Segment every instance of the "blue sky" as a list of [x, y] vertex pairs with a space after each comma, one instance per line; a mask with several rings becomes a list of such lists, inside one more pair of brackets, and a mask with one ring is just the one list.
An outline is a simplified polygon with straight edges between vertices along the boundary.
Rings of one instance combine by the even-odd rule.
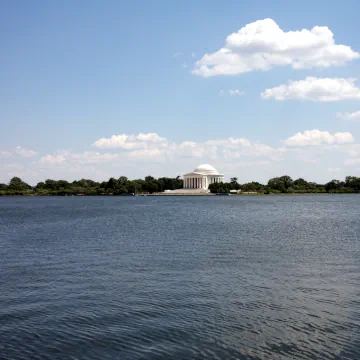
[[[226, 178], [237, 176], [240, 181], [267, 181], [269, 177], [286, 174], [321, 182], [350, 175], [360, 175], [360, 83], [350, 79], [360, 78], [360, 27], [355, 15], [360, 11], [360, 3], [356, 1], [304, 1], [300, 2], [278, 1], [150, 1], [105, 1], [12, 1], [0, 2], [0, 122], [0, 182], [8, 182], [11, 177], [17, 175], [32, 183], [47, 178], [73, 179], [87, 177], [100, 180], [113, 176], [143, 177], [149, 174], [157, 176], [174, 176], [188, 172], [201, 163], [210, 163], [226, 174]], [[234, 37], [234, 41], [226, 42], [227, 36], [251, 25]], [[221, 47], [231, 52], [219, 58]], [[315, 26], [321, 27], [319, 31], [311, 32]], [[331, 39], [324, 26], [334, 35]], [[261, 34], [254, 39], [253, 31]]]

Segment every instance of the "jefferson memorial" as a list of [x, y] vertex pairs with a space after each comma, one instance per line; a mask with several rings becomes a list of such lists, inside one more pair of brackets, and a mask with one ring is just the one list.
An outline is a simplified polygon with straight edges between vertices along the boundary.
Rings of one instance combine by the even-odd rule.
[[219, 173], [214, 167], [208, 164], [199, 165], [193, 172], [184, 175], [184, 189], [194, 189], [207, 190], [210, 184], [215, 183], [219, 183], [224, 182], [224, 175]]

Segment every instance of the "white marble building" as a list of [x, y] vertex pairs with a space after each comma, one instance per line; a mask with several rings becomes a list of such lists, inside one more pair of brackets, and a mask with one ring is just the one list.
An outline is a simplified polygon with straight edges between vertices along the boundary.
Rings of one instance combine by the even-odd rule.
[[193, 172], [184, 175], [184, 189], [200, 189], [207, 190], [210, 184], [215, 183], [219, 183], [224, 182], [224, 175], [219, 173], [213, 166], [206, 164], [199, 165]]

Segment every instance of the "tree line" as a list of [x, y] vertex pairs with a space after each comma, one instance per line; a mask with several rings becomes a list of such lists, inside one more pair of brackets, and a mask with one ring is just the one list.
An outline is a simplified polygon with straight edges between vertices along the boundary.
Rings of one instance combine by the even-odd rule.
[[239, 184], [236, 177], [230, 179], [230, 182], [224, 183], [215, 183], [210, 185], [209, 188], [212, 193], [228, 193], [232, 190], [240, 190], [244, 192], [265, 194], [288, 193], [360, 193], [360, 177], [349, 176], [345, 178], [345, 181], [333, 180], [325, 184], [318, 184], [314, 182], [309, 182], [301, 178], [294, 180], [289, 176], [285, 176], [277, 177], [270, 179], [266, 185], [256, 182], [252, 182], [243, 184]]
[[[183, 181], [179, 176], [175, 178], [170, 178], [164, 177], [156, 179], [149, 175], [145, 179], [129, 180], [126, 176], [122, 176], [117, 179], [112, 177], [108, 181], [98, 182], [87, 179], [83, 179], [70, 182], [63, 180], [56, 180], [48, 179], [43, 182], [39, 182], [36, 186], [31, 186], [18, 177], [13, 177], [8, 184], [4, 184], [0, 183], [0, 195], [56, 195], [60, 196], [71, 195], [120, 195], [149, 194], [171, 190], [179, 189], [183, 187]], [[256, 182], [252, 182], [239, 184], [236, 177], [230, 179], [230, 182], [210, 184], [209, 189], [212, 193], [228, 193], [232, 190], [239, 190], [244, 193], [248, 192], [253, 193], [265, 194], [288, 193], [360, 193], [360, 177], [348, 176], [345, 181], [333, 180], [325, 184], [317, 184], [313, 182], [309, 182], [301, 178], [294, 180], [289, 176], [281, 176], [269, 180], [267, 184], [263, 184]]]
[[56, 180], [48, 179], [43, 182], [39, 182], [36, 186], [32, 187], [18, 177], [13, 177], [8, 184], [0, 184], [0, 195], [57, 195], [61, 196], [70, 195], [132, 195], [138, 193], [150, 193], [161, 192], [165, 190], [175, 190], [183, 187], [183, 182], [180, 177], [172, 178], [163, 177], [156, 179], [149, 175], [145, 179], [129, 180], [126, 176], [122, 176], [117, 179], [112, 177], [108, 181], [98, 182], [87, 179], [83, 179], [70, 182], [63, 180]]

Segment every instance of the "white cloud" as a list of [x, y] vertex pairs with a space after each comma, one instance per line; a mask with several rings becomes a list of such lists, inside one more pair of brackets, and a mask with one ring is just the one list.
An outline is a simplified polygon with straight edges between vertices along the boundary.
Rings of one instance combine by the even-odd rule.
[[[278, 146], [274, 147], [242, 137], [217, 138], [201, 141], [171, 141], [153, 133], [143, 133], [136, 136], [130, 135], [125, 135], [125, 149], [122, 142], [118, 150], [114, 149], [110, 152], [98, 150], [73, 153], [69, 151], [60, 151], [44, 155], [41, 159], [30, 162], [19, 157], [8, 158], [20, 160], [18, 165], [12, 161], [5, 159], [0, 167], [0, 182], [8, 182], [11, 177], [17, 175], [32, 183], [49, 178], [73, 180], [82, 177], [86, 177], [101, 181], [112, 176], [117, 177], [124, 174], [130, 178], [144, 177], [149, 174], [156, 176], [176, 176], [176, 174], [189, 172], [200, 163], [209, 163], [216, 167], [219, 171], [224, 172], [226, 177], [237, 176], [240, 182], [255, 181], [266, 182], [269, 178], [283, 174], [288, 174], [294, 178], [301, 177], [314, 181], [323, 182], [329, 181], [329, 174], [336, 173], [339, 178], [348, 175], [360, 176], [356, 166], [359, 162], [360, 150], [360, 144], [353, 143], [354, 139], [350, 133], [331, 133], [327, 131], [309, 130], [294, 135]], [[351, 172], [344, 167], [344, 163], [351, 168]], [[130, 140], [130, 144], [135, 142], [137, 146], [129, 145]]]
[[175, 58], [181, 55], [181, 52], [177, 52], [173, 54], [174, 59]]
[[231, 90], [230, 88], [229, 93], [231, 95], [236, 95], [240, 96], [245, 95], [245, 92], [238, 90], [240, 89], [235, 89]]
[[339, 168], [328, 168], [327, 170], [330, 172], [339, 172], [342, 170]]
[[276, 100], [289, 100], [294, 99], [315, 101], [322, 102], [329, 102], [353, 99], [360, 99], [360, 88], [356, 87], [355, 84], [356, 79], [350, 78], [347, 79], [343, 78], [324, 78], [308, 77], [304, 80], [294, 81], [289, 81], [288, 84], [283, 84], [279, 86], [265, 90], [261, 95], [263, 98], [268, 99], [274, 98]]
[[346, 159], [345, 161], [345, 165], [351, 165], [349, 166], [356, 165], [360, 165], [360, 158], [353, 158], [351, 159]]
[[153, 147], [154, 145], [159, 146], [167, 146], [167, 139], [161, 137], [155, 133], [141, 133], [137, 135], [128, 135], [124, 134], [118, 135], [114, 135], [109, 138], [102, 138], [96, 141], [92, 146], [102, 149], [114, 149], [119, 148], [128, 150], [133, 149]]
[[41, 158], [39, 161], [40, 164], [48, 165], [54, 165], [63, 164], [66, 160], [66, 156], [70, 153], [61, 153], [63, 154], [58, 154], [54, 155], [48, 154], [42, 157]]
[[226, 93], [230, 95], [231, 96], [241, 96], [246, 95], [246, 93], [238, 89], [231, 89], [225, 92], [223, 89], [219, 91], [219, 95], [224, 95]]
[[15, 150], [15, 153], [20, 156], [23, 157], [32, 157], [37, 155], [37, 152], [33, 151], [34, 150], [29, 150], [22, 148], [19, 146], [17, 146]]
[[343, 65], [352, 60], [360, 58], [360, 54], [354, 51], [348, 46], [335, 44], [334, 35], [327, 26], [316, 26], [309, 30], [305, 29], [285, 32], [278, 26], [274, 20], [268, 18], [248, 24], [226, 38], [225, 46], [216, 52], [205, 54], [195, 65], [193, 73], [205, 77], [221, 75], [234, 75], [257, 70], [268, 70], [275, 66], [291, 66], [295, 69], [310, 68], [316, 67], [323, 68]]
[[284, 141], [285, 146], [292, 146], [296, 147], [309, 146], [330, 145], [354, 143], [354, 138], [352, 134], [348, 132], [337, 132], [332, 134], [327, 131], [321, 131], [317, 129], [309, 130], [302, 132], [297, 133], [293, 136]]
[[135, 150], [128, 153], [128, 154], [130, 157], [142, 159], [155, 158], [165, 154], [165, 153], [164, 149], [161, 149], [156, 148], [152, 149], [145, 149]]
[[12, 156], [12, 153], [8, 151], [0, 151], [0, 157], [7, 158]]
[[360, 155], [360, 144], [350, 144], [352, 145], [345, 146], [344, 145], [343, 150], [351, 156], [355, 156], [353, 157]]
[[119, 154], [100, 153], [98, 152], [88, 151], [80, 153], [72, 153], [68, 151], [60, 151], [54, 155], [50, 154], [45, 155], [40, 159], [38, 163], [42, 165], [55, 165], [78, 164], [82, 165], [87, 164], [96, 164], [113, 161], [119, 157]]
[[6, 164], [6, 168], [13, 170], [20, 170], [24, 168], [24, 165], [23, 164], [15, 163], [9, 163], [11, 164]]
[[37, 155], [37, 152], [36, 152], [32, 150], [25, 149], [19, 146], [17, 146], [13, 152], [7, 151], [0, 151], [0, 157], [7, 158], [12, 156], [15, 155], [22, 157], [32, 157]]
[[348, 120], [360, 120], [360, 111], [355, 111], [357, 112], [348, 113], [350, 112], [344, 113], [342, 113], [338, 112], [337, 115], [338, 118]]
[[232, 148], [247, 147], [251, 146], [251, 142], [247, 139], [243, 138], [234, 138], [230, 137], [226, 139], [214, 140], [208, 140], [204, 143], [207, 145], [214, 146], [222, 146], [226, 148]]

